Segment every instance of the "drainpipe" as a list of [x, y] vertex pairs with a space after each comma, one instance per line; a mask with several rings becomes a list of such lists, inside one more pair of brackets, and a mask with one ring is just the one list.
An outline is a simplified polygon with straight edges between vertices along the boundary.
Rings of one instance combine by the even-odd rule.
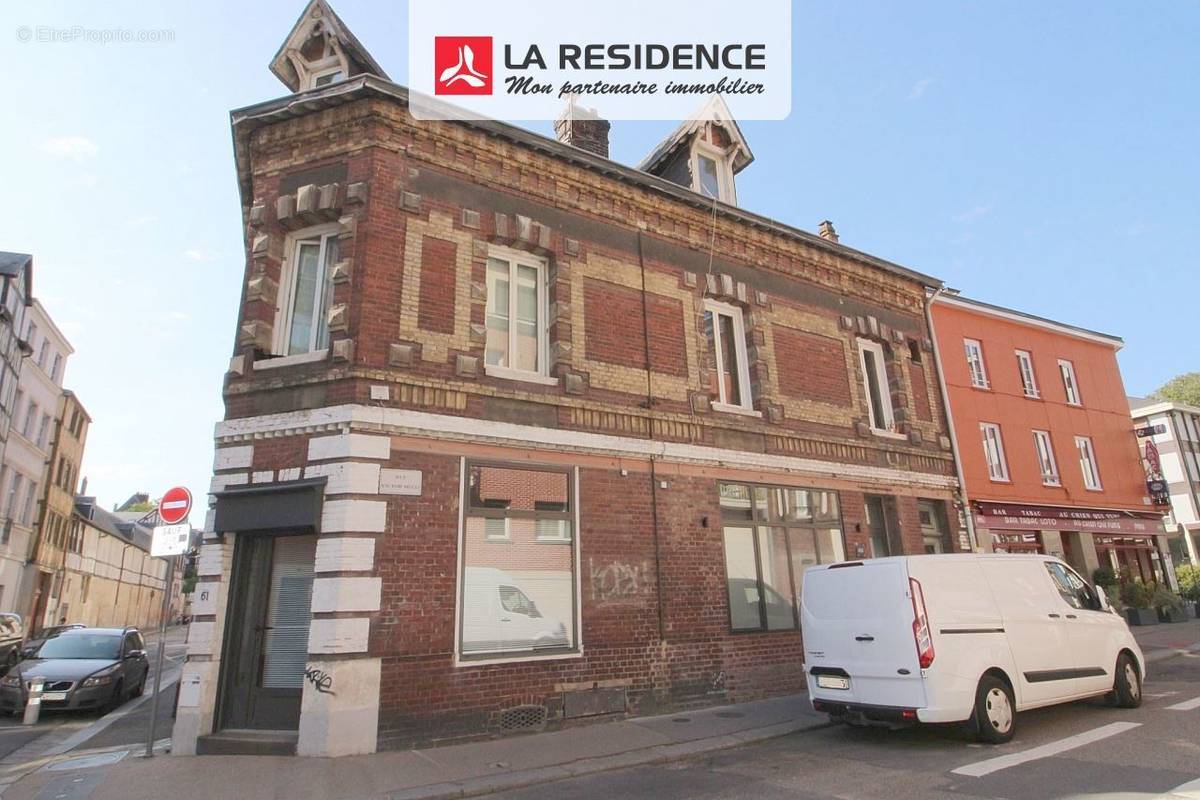
[[[658, 500], [658, 478], [656, 468], [656, 456], [652, 454], [650, 458], [651, 519], [654, 548], [655, 577], [657, 601], [657, 619], [660, 644], [665, 642], [666, 621], [664, 600]], [[646, 400], [643, 407], [650, 411], [654, 410], [655, 398], [653, 392], [649, 318], [643, 236], [643, 232], [640, 227], [636, 234], [637, 249], [641, 279], [642, 325], [644, 341], [644, 355], [646, 366]], [[654, 441], [654, 422], [652, 416], [649, 420], [649, 439]]]
[[934, 362], [938, 385], [946, 417], [951, 448], [963, 511], [973, 552], [980, 552], [978, 539], [971, 511], [954, 424], [952, 410], [942, 367], [942, 361], [932, 315], [932, 305], [946, 288], [941, 286], [925, 299], [925, 317], [933, 349]]

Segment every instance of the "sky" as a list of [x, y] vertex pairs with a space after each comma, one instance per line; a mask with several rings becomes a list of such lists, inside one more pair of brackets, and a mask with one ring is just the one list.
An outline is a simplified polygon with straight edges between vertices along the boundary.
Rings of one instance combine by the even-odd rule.
[[[1144, 395], [1181, 372], [1200, 370], [1197, 317], [1200, 306], [1200, 48], [1200, 3], [1167, 0], [1150, 8], [1119, 2], [860, 2], [793, 5], [793, 110], [788, 120], [741, 125], [757, 160], [737, 177], [741, 206], [813, 232], [828, 217], [845, 244], [937, 277], [972, 297], [1124, 337], [1120, 361], [1128, 393]], [[299, 0], [149, 4], [72, 2], [9, 2], [0, 7], [0, 49], [9, 72], [0, 135], [0, 249], [34, 254], [34, 291], [75, 347], [64, 378], [93, 416], [83, 471], [100, 503], [110, 506], [138, 490], [156, 497], [179, 482], [203, 498], [211, 472], [213, 425], [222, 417], [221, 386], [233, 347], [244, 256], [228, 111], [288, 93], [266, 67], [304, 6]], [[395, 81], [406, 73], [405, 4], [331, 0], [337, 12]], [[155, 42], [20, 41], [21, 26], [168, 31]], [[635, 165], [678, 121], [614, 123], [611, 157]], [[549, 122], [520, 123], [549, 136]], [[753, 1], [736, 4], [736, 13], [752, 13]]]

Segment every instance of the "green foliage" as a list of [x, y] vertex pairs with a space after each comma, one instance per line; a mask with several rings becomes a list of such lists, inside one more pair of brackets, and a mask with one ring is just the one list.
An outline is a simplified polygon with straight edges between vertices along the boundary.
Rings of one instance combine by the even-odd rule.
[[157, 509], [157, 503], [148, 501], [146, 502], [130, 504], [123, 509], [123, 511], [136, 512], [148, 512]]
[[1162, 401], [1171, 401], [1194, 406], [1200, 406], [1200, 372], [1191, 372], [1177, 376], [1169, 381], [1150, 395], [1150, 399]]
[[1166, 584], [1157, 583], [1152, 591], [1150, 601], [1153, 608], [1160, 610], [1174, 609], [1178, 610], [1182, 610], [1182, 601]]
[[1140, 579], [1132, 579], [1122, 583], [1120, 589], [1120, 600], [1125, 606], [1135, 608], [1151, 608], [1152, 592]]
[[1200, 602], [1200, 568], [1191, 564], [1182, 564], [1176, 568], [1176, 574], [1180, 588], [1180, 593], [1185, 599], [1196, 602]]
[[1108, 566], [1100, 566], [1094, 570], [1092, 576], [1094, 584], [1107, 587], [1118, 583], [1118, 579], [1114, 570]]

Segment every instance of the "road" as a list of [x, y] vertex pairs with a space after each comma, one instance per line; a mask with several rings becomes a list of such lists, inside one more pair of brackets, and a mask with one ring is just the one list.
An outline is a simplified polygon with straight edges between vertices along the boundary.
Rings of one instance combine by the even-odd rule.
[[[1020, 714], [1017, 737], [1006, 745], [992, 747], [977, 744], [958, 727], [926, 727], [897, 731], [830, 726], [691, 760], [605, 773], [492, 795], [505, 800], [567, 800], [602, 797], [652, 798], [659, 800], [757, 798], [884, 798], [891, 800], [976, 797], [1033, 800], [1092, 797], [1153, 798], [1200, 778], [1200, 657], [1194, 654], [1151, 665], [1142, 708], [1132, 710], [1110, 708], [1101, 701], [1087, 701]], [[1192, 790], [1200, 798], [1200, 782]]]
[[[129, 701], [110, 715], [99, 712], [47, 712], [42, 714], [37, 725], [23, 726], [21, 717], [0, 715], [0, 762], [22, 754], [17, 752], [28, 746], [36, 750], [35, 745], [44, 740], [48, 747], [70, 735], [91, 729], [92, 735], [78, 745], [80, 750], [128, 744], [144, 744], [148, 727], [152, 699], [154, 659], [158, 653], [155, 637], [147, 636], [147, 648], [152, 664], [145, 697]], [[184, 628], [175, 628], [168, 631], [164, 675], [168, 676], [175, 672], [185, 656]], [[158, 738], [169, 737], [177, 685], [165, 686], [160, 698], [157, 731]]]

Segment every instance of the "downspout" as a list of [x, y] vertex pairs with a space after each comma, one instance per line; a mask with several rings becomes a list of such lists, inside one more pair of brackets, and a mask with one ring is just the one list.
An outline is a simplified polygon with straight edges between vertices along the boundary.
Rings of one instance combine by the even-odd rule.
[[[660, 643], [665, 642], [665, 608], [664, 604], [661, 547], [659, 532], [659, 518], [657, 498], [658, 484], [656, 469], [656, 456], [652, 454], [650, 458], [651, 503], [651, 517], [654, 548], [655, 578], [657, 601], [657, 620]], [[655, 400], [652, 389], [652, 374], [648, 303], [646, 289], [646, 269], [644, 257], [643, 233], [640, 228], [637, 232], [637, 249], [641, 280], [642, 322], [644, 345], [644, 355], [646, 367], [647, 395], [643, 406], [648, 410], [652, 410]], [[654, 427], [652, 417], [649, 421], [649, 440], [654, 441]]]
[[945, 290], [945, 286], [939, 286], [926, 300], [924, 309], [927, 327], [932, 345], [935, 369], [940, 394], [946, 418], [951, 449], [963, 512], [973, 552], [979, 552], [980, 548], [971, 511], [955, 428], [950, 400], [942, 367], [942, 361], [932, 314], [932, 305]]

